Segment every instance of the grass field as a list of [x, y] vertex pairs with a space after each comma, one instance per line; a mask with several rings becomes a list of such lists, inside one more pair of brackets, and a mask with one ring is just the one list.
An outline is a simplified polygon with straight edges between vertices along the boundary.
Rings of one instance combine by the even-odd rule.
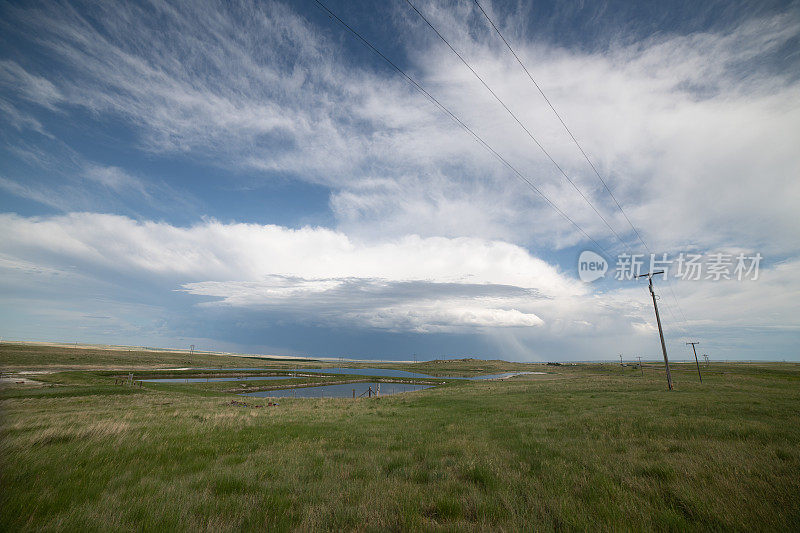
[[[223, 391], [219, 383], [148, 385], [142, 388], [114, 385], [115, 368], [141, 370], [186, 364], [186, 354], [149, 353], [111, 354], [103, 351], [0, 345], [2, 370], [60, 370], [34, 376], [41, 385], [6, 384], [0, 390], [2, 429], [0, 436], [0, 530], [285, 530], [289, 529], [378, 530], [663, 529], [800, 530], [800, 364], [712, 364], [700, 385], [693, 365], [674, 365], [675, 391], [667, 391], [662, 369], [653, 364], [643, 370], [615, 365], [544, 366], [466, 361], [404, 365], [414, 371], [454, 375], [527, 368], [549, 373], [490, 382], [452, 382], [426, 391], [376, 399], [282, 399], [278, 408], [245, 408], [229, 404], [237, 396]], [[214, 361], [192, 358], [191, 365], [274, 367], [274, 363], [209, 356]]]

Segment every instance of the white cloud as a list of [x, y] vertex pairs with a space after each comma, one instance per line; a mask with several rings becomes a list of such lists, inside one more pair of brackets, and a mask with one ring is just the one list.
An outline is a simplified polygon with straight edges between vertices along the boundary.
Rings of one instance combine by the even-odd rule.
[[[8, 60], [3, 64], [7, 80], [33, 88], [28, 97], [47, 107], [81, 106], [95, 113], [118, 115], [137, 126], [142, 148], [153, 152], [191, 155], [192, 159], [239, 170], [285, 173], [333, 188], [331, 204], [340, 228], [352, 235], [396, 237], [411, 233], [426, 236], [471, 236], [561, 247], [579, 242], [584, 238], [456, 126], [379, 61], [349, 65], [343, 47], [289, 8], [273, 2], [250, 8], [203, 3], [156, 3], [151, 11], [134, 4], [109, 2], [89, 21], [66, 7], [12, 10], [24, 26], [69, 69], [70, 75], [49, 79]], [[798, 20], [788, 14], [751, 20], [717, 33], [669, 34], [595, 53], [566, 50], [535, 42], [516, 26], [508, 29], [519, 54], [575, 132], [652, 248], [670, 250], [691, 245], [706, 247], [735, 244], [778, 252], [797, 251], [795, 206], [800, 200], [800, 158], [794, 148], [800, 141], [800, 85], [792, 76], [764, 60], [800, 35]], [[407, 41], [424, 45], [408, 49], [412, 71], [430, 90], [492, 144], [596, 239], [612, 237], [608, 229], [457, 59], [403, 6], [395, 20]], [[538, 137], [620, 233], [632, 236], [627, 224], [518, 65], [475, 14], [474, 7], [431, 4], [424, 11]], [[161, 28], [165, 24], [174, 30], [167, 41]]]
[[[0, 252], [9, 264], [41, 265], [43, 269], [76, 263], [81, 271], [105, 271], [165, 280], [190, 293], [230, 307], [282, 310], [302, 319], [304, 314], [325, 322], [343, 321], [388, 329], [431, 330], [446, 325], [475, 327], [544, 325], [554, 334], [572, 334], [652, 323], [649, 299], [643, 287], [613, 289], [600, 294], [518, 246], [504, 242], [470, 238], [422, 238], [415, 235], [380, 243], [357, 240], [337, 231], [321, 228], [291, 229], [273, 225], [227, 224], [211, 220], [189, 227], [177, 227], [161, 222], [138, 222], [122, 216], [75, 212], [66, 216], [31, 218], [0, 214], [0, 227], [6, 237], [0, 246]], [[796, 327], [798, 321], [787, 312], [793, 306], [790, 287], [798, 284], [800, 263], [794, 259], [763, 270], [758, 281], [684, 282], [674, 285], [693, 329], [709, 326]], [[662, 287], [665, 312], [674, 313], [666, 285]]]
[[[219, 298], [208, 304], [276, 311], [293, 317], [301, 322], [308, 321], [332, 325], [343, 325], [374, 328], [391, 331], [436, 332], [463, 332], [472, 333], [489, 328], [542, 326], [545, 322], [532, 311], [522, 312], [513, 306], [529, 307], [531, 301], [542, 300], [534, 291], [523, 291], [504, 285], [435, 282], [431, 281], [395, 282], [384, 279], [345, 278], [331, 279], [308, 279], [271, 276], [264, 280], [255, 282], [200, 282], [184, 284], [185, 291], [195, 295]], [[526, 293], [529, 301], [525, 303], [517, 294], [521, 292]]]
[[118, 167], [89, 164], [84, 172], [86, 178], [116, 192], [134, 191], [143, 196], [150, 198], [145, 186], [142, 181], [130, 175]]
[[347, 319], [357, 322], [361, 322], [371, 327], [397, 331], [408, 330], [422, 333], [437, 332], [469, 331], [477, 328], [528, 327], [536, 327], [544, 325], [544, 321], [535, 314], [522, 312], [516, 309], [500, 309], [492, 307], [480, 307], [480, 301], [435, 301], [433, 302], [413, 302], [398, 306], [377, 309], [368, 313], [348, 313]]
[[8, 175], [0, 175], [0, 188], [13, 195], [40, 203], [62, 212], [90, 210], [95, 211], [114, 211], [141, 218], [140, 209], [168, 212], [194, 213], [198, 202], [191, 192], [177, 190], [163, 180], [152, 177], [144, 177], [112, 165], [102, 165], [88, 159], [73, 149], [63, 140], [47, 135], [47, 139], [37, 143], [22, 141], [7, 147], [8, 151], [28, 167], [24, 172], [13, 168], [7, 170]]
[[[626, 345], [653, 349], [656, 329], [649, 295], [641, 282], [608, 286], [601, 294], [518, 246], [509, 243], [472, 238], [422, 238], [415, 235], [375, 244], [326, 228], [291, 229], [273, 225], [227, 224], [210, 220], [185, 228], [161, 222], [139, 222], [123, 216], [76, 212], [67, 216], [41, 217], [0, 216], [0, 230], [6, 236], [0, 244], [0, 266], [18, 288], [40, 282], [44, 274], [52, 285], [63, 276], [71, 285], [98, 287], [121, 276], [136, 277], [136, 287], [188, 293], [201, 308], [269, 314], [293, 323], [339, 327], [371, 328], [384, 331], [426, 333], [480, 333], [507, 350], [550, 343], [582, 347], [589, 360], [624, 337]], [[758, 281], [680, 282], [674, 288], [690, 320], [684, 331], [665, 284], [656, 283], [668, 340], [704, 332], [704, 340], [737, 328], [744, 330], [796, 332], [800, 329], [793, 297], [800, 283], [800, 262], [797, 258], [762, 269]], [[531, 352], [516, 352], [507, 356], [531, 358]], [[598, 345], [585, 344], [596, 337]]]
[[0, 86], [19, 95], [24, 99], [46, 107], [51, 110], [57, 110], [56, 105], [62, 103], [64, 99], [60, 91], [52, 82], [41, 76], [32, 74], [15, 62], [10, 60], [0, 60]]
[[[800, 142], [800, 82], [765, 59], [800, 35], [798, 19], [789, 15], [751, 21], [722, 33], [663, 35], [632, 45], [618, 45], [609, 52], [581, 53], [518, 41], [518, 51], [552, 102], [556, 105], [653, 248], [667, 250], [693, 245], [704, 247], [737, 244], [778, 251], [798, 251], [793, 233], [798, 220], [795, 207], [800, 201], [800, 156], [793, 146]], [[479, 124], [493, 146], [502, 146], [504, 153], [544, 183], [544, 190], [594, 236], [611, 234], [550, 165], [537, 161], [538, 149], [449, 50], [440, 43], [431, 50], [426, 48], [418, 57], [430, 81], [458, 113]], [[509, 53], [493, 47], [489, 37], [471, 37], [463, 21], [433, 9], [442, 16], [437, 25], [459, 42], [462, 51], [475, 68], [591, 197], [618, 232], [629, 233], [630, 229], [558, 122]], [[523, 232], [535, 232], [517, 209], [506, 214], [510, 226], [524, 229], [510, 239], [525, 239]], [[548, 228], [565, 224], [554, 217]]]
[[413, 236], [376, 244], [351, 239], [347, 235], [324, 228], [295, 229], [249, 224], [225, 224], [211, 220], [186, 228], [155, 222], [137, 222], [124, 216], [78, 213], [60, 217], [26, 218], [14, 215], [0, 215], [0, 226], [9, 237], [0, 245], [0, 252], [27, 261], [78, 261], [84, 268], [178, 279], [188, 293], [216, 298], [227, 306], [250, 308], [272, 308], [329, 321], [334, 317], [364, 326], [421, 331], [432, 328], [527, 326], [543, 324], [534, 312], [508, 306], [520, 304], [520, 292], [538, 301], [585, 294], [585, 287], [514, 244], [471, 238], [424, 238]]
[[57, 195], [53, 195], [51, 191], [43, 190], [40, 188], [31, 186], [8, 179], [4, 177], [0, 176], [0, 188], [7, 192], [16, 196], [32, 200], [48, 206], [60, 209], [67, 207], [69, 203], [64, 201], [64, 198]]
[[381, 243], [370, 243], [354, 240], [342, 233], [324, 228], [291, 229], [273, 225], [227, 224], [211, 220], [185, 228], [154, 221], [138, 222], [123, 216], [88, 213], [74, 213], [66, 216], [29, 218], [6, 214], [0, 215], [0, 224], [8, 231], [2, 247], [7, 250], [34, 249], [92, 261], [102, 266], [122, 270], [133, 268], [156, 273], [173, 274], [203, 279], [254, 280], [271, 275], [310, 279], [343, 278], [382, 279], [392, 281], [418, 280], [439, 283], [501, 284], [536, 289], [549, 297], [582, 292], [581, 284], [564, 278], [554, 267], [532, 256], [523, 248], [509, 243], [471, 238], [423, 238], [413, 235]]

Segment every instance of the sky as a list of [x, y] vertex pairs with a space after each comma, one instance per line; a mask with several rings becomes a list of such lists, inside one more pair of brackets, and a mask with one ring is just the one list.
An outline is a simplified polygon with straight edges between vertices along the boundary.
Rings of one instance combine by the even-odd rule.
[[[403, 360], [454, 357], [537, 361], [661, 359], [661, 347], [647, 279], [630, 276], [667, 265], [653, 281], [671, 361], [694, 360], [688, 341], [713, 360], [800, 360], [800, 149], [800, 3], [768, 1], [552, 2], [439, 0], [323, 1], [334, 16], [313, 2], [111, 1], [3, 2], [0, 6], [0, 336], [5, 340], [76, 342], [362, 359]], [[585, 250], [605, 264], [605, 276], [587, 282], [578, 261]], [[383, 59], [340, 24], [336, 16], [382, 53]]]

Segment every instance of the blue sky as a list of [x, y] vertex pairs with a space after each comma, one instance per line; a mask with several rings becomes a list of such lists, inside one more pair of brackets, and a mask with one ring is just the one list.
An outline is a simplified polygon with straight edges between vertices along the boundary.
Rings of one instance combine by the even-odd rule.
[[[7, 2], [0, 4], [0, 330], [3, 339], [125, 344], [265, 353], [400, 360], [466, 356], [531, 361], [661, 357], [652, 306], [643, 281], [619, 281], [613, 275], [619, 253], [697, 254], [762, 255], [757, 279], [656, 280], [670, 354], [679, 361], [691, 356], [683, 342], [697, 339], [712, 359], [798, 359], [800, 271], [800, 152], [800, 8], [796, 2], [481, 2], [604, 177], [626, 214], [619, 210], [553, 113], [472, 1], [413, 1], [525, 125], [573, 181], [573, 186], [404, 0], [385, 2], [325, 2], [492, 146], [581, 228], [580, 232], [393, 70], [312, 2]], [[577, 258], [583, 250], [601, 252], [610, 263], [606, 278], [588, 284], [578, 278]], [[624, 216], [628, 215], [650, 250], [646, 251]]]

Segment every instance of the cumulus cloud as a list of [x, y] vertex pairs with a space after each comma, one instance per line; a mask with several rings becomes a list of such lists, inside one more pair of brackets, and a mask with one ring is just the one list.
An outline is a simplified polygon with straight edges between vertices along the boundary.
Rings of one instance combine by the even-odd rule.
[[[343, 278], [312, 280], [272, 276], [265, 280], [257, 282], [201, 282], [184, 284], [185, 290], [191, 294], [220, 298], [211, 305], [219, 303], [235, 307], [275, 311], [293, 315], [303, 321], [311, 320], [330, 325], [352, 325], [398, 332], [411, 331], [420, 333], [437, 332], [476, 332], [485, 328], [522, 327], [542, 326], [545, 322], [532, 311], [523, 312], [514, 307], [530, 307], [530, 302], [543, 299], [536, 291], [501, 285], [435, 282], [431, 281], [391, 281], [384, 279]], [[527, 295], [528, 303], [524, 302], [520, 294]]]
[[[66, 263], [78, 265], [79, 271], [140, 276], [196, 296], [203, 305], [282, 312], [296, 320], [328, 324], [346, 324], [390, 330], [423, 332], [465, 329], [544, 326], [552, 335], [589, 334], [606, 329], [627, 328], [641, 332], [655, 330], [648, 294], [643, 287], [625, 288], [624, 284], [599, 293], [515, 244], [472, 238], [422, 238], [415, 235], [377, 244], [352, 238], [335, 230], [308, 227], [293, 229], [272, 225], [226, 224], [211, 219], [185, 228], [161, 222], [139, 222], [123, 216], [76, 212], [70, 215], [37, 218], [0, 214], [0, 225], [6, 237], [0, 246], [0, 254], [9, 265], [26, 265], [48, 271]], [[794, 259], [763, 270], [757, 281], [687, 282], [676, 284], [677, 296], [691, 312], [692, 327], [727, 326], [797, 328], [797, 320], [787, 312], [793, 305], [785, 284], [795, 284], [800, 263]], [[669, 314], [673, 312], [665, 285], [662, 305]], [[670, 316], [673, 327], [680, 318]]]
[[1, 225], [9, 231], [2, 247], [7, 250], [36, 249], [94, 261], [104, 266], [122, 269], [129, 268], [196, 277], [251, 280], [268, 275], [293, 276], [310, 279], [337, 278], [371, 278], [395, 281], [418, 280], [437, 282], [458, 282], [504, 284], [537, 289], [548, 297], [580, 292], [582, 285], [561, 276], [556, 268], [529, 254], [525, 249], [510, 243], [471, 238], [423, 238], [413, 235], [381, 243], [370, 243], [351, 239], [344, 233], [322, 227], [293, 229], [272, 225], [225, 223], [210, 220], [188, 227], [178, 227], [162, 222], [139, 222], [124, 216], [89, 213], [75, 213], [64, 216], [29, 218], [6, 214], [0, 215]]
[[423, 331], [431, 328], [533, 326], [543, 322], [533, 311], [520, 312], [521, 294], [534, 301], [582, 295], [586, 288], [520, 247], [509, 243], [471, 238], [424, 238], [413, 236], [378, 244], [356, 241], [339, 232], [323, 228], [290, 229], [273, 225], [225, 224], [212, 220], [185, 228], [154, 222], [138, 222], [123, 216], [79, 213], [61, 217], [27, 218], [14, 215], [0, 215], [0, 225], [9, 236], [0, 247], [9, 256], [42, 261], [57, 258], [83, 262], [85, 268], [98, 268], [119, 272], [148, 274], [183, 280], [182, 289], [195, 295], [212, 297], [226, 306], [253, 308], [272, 308], [325, 321], [337, 320], [386, 329]]
[[544, 325], [544, 321], [533, 313], [524, 313], [516, 309], [484, 308], [474, 302], [435, 301], [409, 304], [378, 309], [370, 313], [349, 313], [348, 318], [357, 321], [363, 321], [371, 327], [393, 330], [409, 330], [422, 333], [448, 331], [458, 331], [457, 327], [465, 327], [473, 330], [477, 328], [520, 327], [536, 327]]

